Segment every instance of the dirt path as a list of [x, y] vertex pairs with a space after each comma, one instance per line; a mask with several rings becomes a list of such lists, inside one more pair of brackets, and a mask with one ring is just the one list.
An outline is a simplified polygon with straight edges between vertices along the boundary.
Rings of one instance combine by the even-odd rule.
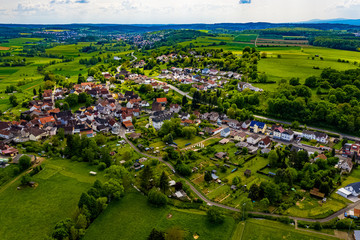
[[20, 174], [12, 180], [6, 184], [2, 187], [0, 189], [0, 194], [8, 188], [20, 178], [25, 175], [29, 173], [33, 170], [33, 167], [35, 167], [41, 164], [45, 159], [43, 157], [39, 157], [38, 156], [37, 161], [32, 167], [32, 168]]

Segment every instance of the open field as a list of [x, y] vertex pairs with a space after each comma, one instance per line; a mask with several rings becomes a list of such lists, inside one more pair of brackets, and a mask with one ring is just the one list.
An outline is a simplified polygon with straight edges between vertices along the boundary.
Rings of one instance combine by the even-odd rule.
[[94, 170], [96, 166], [90, 166], [86, 163], [76, 162], [72, 162], [68, 160], [61, 159], [57, 160], [45, 160], [44, 164], [45, 168], [39, 173], [33, 177], [33, 180], [39, 184], [35, 189], [28, 187], [19, 191], [15, 188], [20, 185], [20, 179], [0, 194], [0, 222], [1, 226], [0, 231], [0, 239], [37, 239], [42, 240], [50, 233], [56, 223], [64, 218], [71, 217], [76, 209], [81, 193], [87, 191], [96, 179], [102, 179], [102, 172], [96, 177], [89, 175], [89, 171]]
[[262, 220], [250, 219], [246, 221], [244, 231], [240, 239], [252, 240], [253, 239], [265, 239], [272, 240], [272, 239], [276, 240], [280, 239], [305, 240], [309, 239], [313, 240], [326, 239], [336, 239], [338, 238], [333, 238], [329, 236], [325, 236], [314, 232], [307, 232], [295, 229], [294, 226], [288, 225], [282, 223], [266, 220]]
[[[321, 72], [324, 68], [330, 67], [339, 70], [345, 70], [357, 68], [353, 63], [354, 61], [358, 61], [360, 57], [360, 53], [356, 52], [314, 47], [305, 47], [302, 49], [296, 49], [268, 48], [270, 49], [260, 48], [262, 51], [267, 53], [267, 58], [263, 59], [259, 62], [258, 68], [260, 72], [265, 72], [271, 81], [278, 81], [282, 79], [288, 80], [293, 77], [299, 77], [301, 83], [304, 83], [305, 79], [310, 76], [320, 76]], [[349, 60], [350, 63], [337, 62], [338, 59]], [[312, 67], [318, 67], [321, 69], [315, 69]], [[256, 86], [263, 87], [258, 84], [255, 84]], [[277, 57], [281, 54], [281, 58]], [[316, 54], [320, 57], [315, 57]], [[276, 85], [274, 84], [266, 84], [269, 85]], [[315, 56], [314, 60], [311, 59]], [[323, 60], [320, 59], [321, 56]]]
[[24, 45], [28, 44], [32, 44], [43, 40], [43, 38], [15, 38], [13, 39], [8, 39], [6, 43], [0, 43], [0, 46], [3, 47], [7, 47], [20, 48]]
[[[112, 203], [108, 207], [92, 224], [87, 231], [84, 240], [90, 240], [94, 239], [99, 240], [104, 239], [108, 240], [117, 239], [146, 239], [153, 228], [165, 231], [170, 228], [175, 226], [185, 231], [186, 239], [193, 239], [193, 233], [199, 235], [199, 239], [205, 239], [209, 240], [216, 239], [222, 240], [231, 238], [232, 232], [236, 222], [231, 217], [226, 217], [224, 223], [220, 225], [213, 225], [209, 223], [206, 218], [205, 212], [197, 210], [187, 210], [175, 209], [170, 207], [158, 208], [152, 206], [147, 203], [147, 198], [138, 193], [128, 193], [124, 198], [117, 202]], [[172, 215], [172, 218], [167, 218], [168, 213]]]

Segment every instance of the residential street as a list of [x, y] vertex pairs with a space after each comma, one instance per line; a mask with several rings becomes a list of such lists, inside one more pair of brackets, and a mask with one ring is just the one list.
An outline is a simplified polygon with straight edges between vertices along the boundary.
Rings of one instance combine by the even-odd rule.
[[[208, 199], [192, 185], [192, 183], [185, 178], [179, 175], [176, 175], [184, 180], [184, 181], [191, 189], [196, 195], [210, 206], [215, 206], [232, 211], [239, 212], [242, 210], [235, 208], [214, 202], [213, 202]], [[359, 202], [356, 202], [349, 205], [345, 208], [340, 210], [325, 218], [321, 219], [312, 219], [296, 217], [288, 216], [291, 219], [295, 220], [299, 220], [311, 222], [326, 222], [340, 215], [353, 208], [359, 204]], [[156, 157], [143, 152], [138, 149], [126, 136], [126, 132], [124, 128], [121, 128], [120, 132], [120, 136], [125, 139], [128, 144], [137, 152], [149, 158], [154, 158], [167, 165], [171, 170], [175, 170], [175, 169], [170, 163], [165, 161], [160, 157]], [[279, 217], [284, 217], [284, 215], [256, 212], [248, 212], [255, 214], [272, 216]]]

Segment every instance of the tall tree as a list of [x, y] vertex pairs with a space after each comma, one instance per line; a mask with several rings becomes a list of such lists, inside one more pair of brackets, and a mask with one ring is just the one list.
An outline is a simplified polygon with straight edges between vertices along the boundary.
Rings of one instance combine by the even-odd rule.
[[163, 192], [164, 194], [166, 191], [169, 187], [168, 178], [167, 174], [163, 171], [160, 177], [159, 182], [159, 186], [160, 188]]

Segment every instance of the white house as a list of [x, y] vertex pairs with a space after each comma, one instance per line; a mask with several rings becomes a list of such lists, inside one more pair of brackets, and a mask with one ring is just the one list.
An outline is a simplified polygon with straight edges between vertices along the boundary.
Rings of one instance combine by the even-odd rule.
[[229, 136], [230, 134], [230, 128], [228, 127], [223, 129], [222, 129], [221, 133], [221, 137], [224, 137], [225, 138]]
[[261, 139], [258, 135], [255, 134], [251, 135], [251, 136], [247, 138], [247, 143], [254, 145], [256, 145]]
[[286, 131], [282, 132], [281, 137], [282, 140], [287, 141], [292, 141], [294, 138], [294, 133], [291, 129], [287, 129], [289, 130], [284, 130]]
[[347, 198], [351, 195], [357, 197], [359, 196], [360, 192], [360, 182], [356, 182], [348, 185], [343, 188], [339, 189], [337, 192], [338, 194]]

